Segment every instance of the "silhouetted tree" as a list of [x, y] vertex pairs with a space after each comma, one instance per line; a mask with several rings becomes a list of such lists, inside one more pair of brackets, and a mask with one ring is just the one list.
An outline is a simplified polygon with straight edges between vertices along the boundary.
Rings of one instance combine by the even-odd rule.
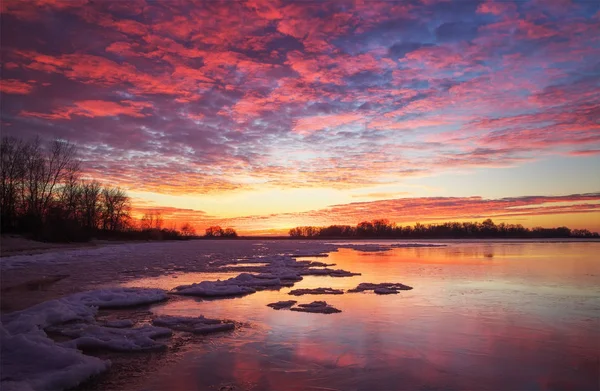
[[205, 237], [220, 237], [222, 236], [224, 232], [222, 228], [219, 226], [211, 226], [205, 229]]
[[222, 236], [225, 237], [230, 238], [234, 238], [238, 236], [236, 231], [232, 228], [227, 228], [223, 231]]
[[188, 223], [184, 223], [181, 228], [180, 230], [183, 236], [195, 236], [196, 233], [195, 228]]

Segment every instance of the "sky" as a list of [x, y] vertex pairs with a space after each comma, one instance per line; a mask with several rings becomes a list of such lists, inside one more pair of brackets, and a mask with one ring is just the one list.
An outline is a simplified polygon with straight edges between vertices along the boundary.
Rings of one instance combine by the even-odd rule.
[[243, 234], [283, 233], [297, 225], [351, 224], [382, 217], [401, 224], [492, 218], [498, 222], [591, 229], [600, 232], [600, 2], [563, 0], [499, 1], [442, 0], [398, 1], [279, 1], [275, 0], [221, 1], [119, 1], [55, 0], [25, 1], [1, 1], [1, 130], [3, 136], [67, 140], [77, 144], [85, 176], [126, 189], [133, 201], [135, 215], [160, 210], [167, 224], [191, 223], [199, 230], [214, 224], [233, 227]]

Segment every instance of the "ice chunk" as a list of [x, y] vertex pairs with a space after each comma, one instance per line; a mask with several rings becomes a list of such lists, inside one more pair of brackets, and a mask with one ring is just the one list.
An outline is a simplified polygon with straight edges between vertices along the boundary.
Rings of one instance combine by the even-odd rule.
[[285, 267], [275, 268], [271, 267], [266, 269], [264, 273], [254, 275], [258, 278], [277, 278], [281, 280], [294, 281], [299, 281], [303, 279], [299, 274], [298, 270], [290, 268]]
[[281, 286], [281, 282], [279, 278], [265, 278], [264, 275], [260, 277], [253, 275], [249, 273], [241, 273], [241, 274], [233, 278], [223, 281], [235, 285], [255, 287], [261, 288], [266, 287]]
[[327, 257], [330, 255], [318, 252], [312, 253], [306, 252], [308, 253], [293, 253], [289, 255], [294, 258], [314, 257]]
[[80, 302], [89, 306], [96, 306], [100, 308], [112, 308], [127, 307], [148, 304], [162, 301], [167, 299], [166, 292], [160, 289], [146, 288], [111, 288], [109, 289], [103, 289], [78, 293], [68, 297], [71, 300]]
[[61, 328], [58, 332], [63, 335], [75, 338], [62, 344], [62, 346], [82, 349], [101, 348], [118, 351], [133, 351], [152, 350], [165, 348], [165, 345], [154, 340], [156, 338], [172, 336], [172, 331], [166, 328], [147, 325], [137, 328], [126, 328], [122, 329], [84, 324], [69, 324]]
[[215, 332], [232, 330], [236, 327], [233, 322], [229, 322], [213, 319], [206, 318], [202, 316], [196, 317], [161, 316], [156, 318], [152, 321], [154, 325], [159, 326], [166, 327], [174, 330], [190, 332], [197, 334], [206, 334]]
[[292, 307], [291, 310], [294, 311], [304, 312], [319, 313], [328, 314], [341, 312], [341, 310], [335, 308], [329, 305], [324, 301], [313, 301], [312, 303], [306, 304], [300, 304], [296, 307]]
[[311, 275], [320, 276], [327, 275], [333, 277], [349, 277], [354, 276], [361, 275], [361, 273], [356, 273], [347, 271], [340, 269], [318, 268], [320, 269], [309, 268], [301, 271], [300, 272], [301, 275]]
[[205, 281], [189, 285], [182, 285], [174, 288], [174, 293], [183, 295], [204, 296], [210, 297], [223, 296], [233, 296], [253, 293], [257, 290], [269, 288], [278, 288], [289, 284], [281, 281], [281, 279], [268, 274], [255, 275], [247, 273], [241, 273], [239, 276], [222, 281]]
[[93, 321], [93, 317], [97, 312], [97, 308], [88, 306], [67, 298], [53, 300], [41, 303], [23, 310], [14, 312], [3, 316], [2, 320], [7, 330], [14, 334], [19, 333], [25, 333], [42, 329], [58, 324], [73, 321]]
[[62, 323], [73, 321], [92, 321], [97, 312], [97, 308], [105, 308], [124, 307], [151, 303], [164, 300], [168, 297], [163, 290], [157, 289], [135, 288], [111, 288], [77, 293], [66, 297], [41, 303], [26, 309], [8, 314], [2, 318], [6, 328], [13, 333], [24, 332], [34, 329], [43, 328]]
[[278, 310], [280, 309], [292, 307], [293, 305], [297, 303], [298, 302], [294, 300], [291, 300], [287, 301], [280, 301], [273, 303], [268, 304], [266, 305], [274, 309]]
[[344, 293], [343, 290], [336, 289], [330, 288], [308, 288], [304, 289], [296, 289], [289, 292], [290, 295], [299, 296], [307, 294], [335, 294], [335, 295]]
[[356, 288], [348, 290], [348, 292], [361, 292], [365, 291], [372, 290], [377, 294], [392, 294], [399, 293], [400, 290], [410, 290], [414, 288], [400, 283], [360, 283]]
[[383, 287], [379, 287], [381, 288], [376, 288], [372, 291], [377, 294], [383, 294], [381, 295], [388, 294], [397, 294], [400, 292], [396, 289], [389, 288]]
[[182, 295], [199, 296], [209, 297], [230, 296], [236, 296], [248, 294], [256, 292], [256, 289], [246, 286], [242, 286], [229, 284], [224, 281], [204, 281], [199, 283], [195, 283], [190, 285], [182, 285], [174, 288], [174, 293]]
[[90, 377], [109, 369], [110, 362], [94, 357], [84, 355], [78, 351], [57, 345], [40, 331], [11, 335], [0, 323], [0, 372], [2, 377], [0, 388], [5, 391], [14, 390], [56, 390], [70, 388], [76, 386]]

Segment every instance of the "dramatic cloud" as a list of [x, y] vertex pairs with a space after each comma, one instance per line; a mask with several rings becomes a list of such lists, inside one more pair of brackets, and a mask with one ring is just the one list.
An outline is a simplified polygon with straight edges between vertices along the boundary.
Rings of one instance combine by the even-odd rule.
[[[323, 188], [349, 190], [402, 182], [411, 178], [502, 167], [518, 168], [552, 157], [597, 162], [600, 145], [600, 3], [591, 1], [373, 1], [322, 1], [296, 2], [255, 0], [189, 2], [132, 0], [127, 2], [74, 0], [4, 1], [0, 9], [2, 41], [1, 123], [3, 135], [67, 139], [79, 144], [86, 174], [126, 188], [163, 194], [214, 195], [269, 189]], [[559, 195], [592, 190], [565, 188]], [[366, 193], [390, 193], [366, 189]]]

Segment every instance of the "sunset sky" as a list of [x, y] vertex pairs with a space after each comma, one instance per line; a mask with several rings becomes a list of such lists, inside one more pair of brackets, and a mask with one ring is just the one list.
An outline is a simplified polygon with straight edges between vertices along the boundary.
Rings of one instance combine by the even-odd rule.
[[192, 223], [200, 230], [212, 223], [234, 227], [242, 234], [284, 232], [297, 225], [355, 224], [364, 219], [387, 218], [400, 224], [491, 218], [500, 222], [600, 230], [600, 2], [560, 0], [504, 1], [287, 1], [265, 0], [231, 1], [105, 1], [67, 0], [1, 1], [1, 128], [3, 136], [58, 138], [77, 143], [86, 176], [124, 188], [133, 199], [136, 214], [160, 209], [168, 224]]

